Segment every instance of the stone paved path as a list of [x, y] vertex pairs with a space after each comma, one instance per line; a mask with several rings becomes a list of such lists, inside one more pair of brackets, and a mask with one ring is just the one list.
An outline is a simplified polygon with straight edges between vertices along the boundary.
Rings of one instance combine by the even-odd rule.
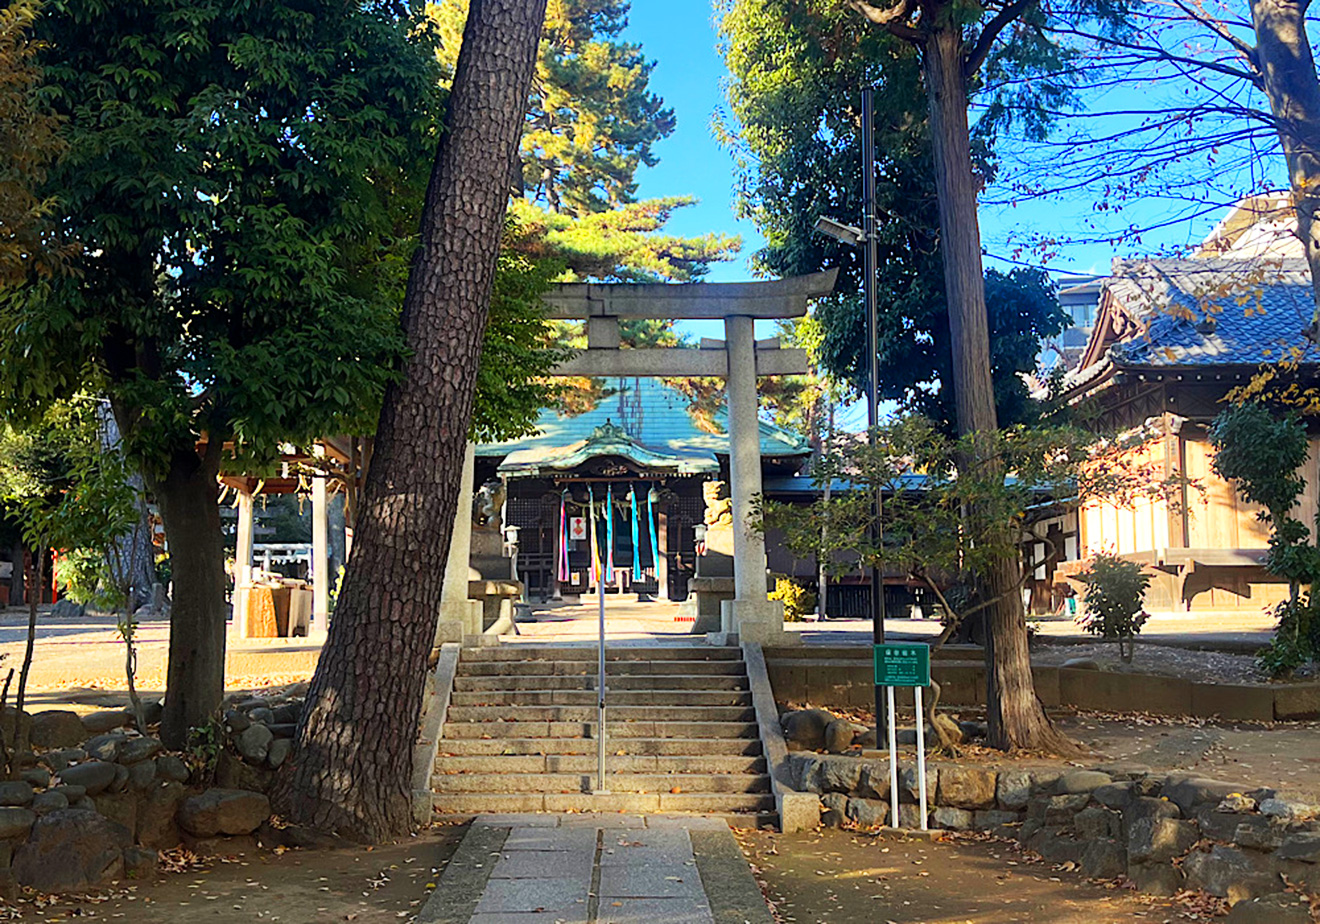
[[430, 899], [415, 920], [419, 924], [680, 924], [769, 924], [772, 919], [744, 857], [723, 820], [689, 816], [579, 815], [482, 815], [472, 824]]

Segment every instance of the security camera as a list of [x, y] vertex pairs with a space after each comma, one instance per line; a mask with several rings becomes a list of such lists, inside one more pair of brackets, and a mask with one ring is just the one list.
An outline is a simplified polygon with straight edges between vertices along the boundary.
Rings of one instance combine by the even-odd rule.
[[865, 239], [865, 232], [861, 229], [835, 220], [825, 216], [821, 216], [816, 221], [814, 227], [815, 231], [853, 247], [859, 246]]

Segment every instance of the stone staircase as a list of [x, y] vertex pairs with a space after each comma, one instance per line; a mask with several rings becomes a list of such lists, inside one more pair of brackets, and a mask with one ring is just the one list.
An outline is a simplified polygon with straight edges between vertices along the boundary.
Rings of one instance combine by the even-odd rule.
[[656, 646], [607, 648], [607, 794], [596, 794], [597, 654], [593, 647], [509, 646], [462, 649], [431, 779], [434, 811], [440, 815], [463, 816], [494, 812], [700, 813], [723, 816], [733, 826], [776, 824], [775, 806], [741, 650], [735, 648]]

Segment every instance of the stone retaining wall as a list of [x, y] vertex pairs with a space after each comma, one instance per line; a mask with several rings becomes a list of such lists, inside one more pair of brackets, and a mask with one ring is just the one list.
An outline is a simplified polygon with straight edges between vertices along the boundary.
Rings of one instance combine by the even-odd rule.
[[[1179, 715], [1251, 721], [1275, 721], [1320, 718], [1320, 683], [1266, 684], [1199, 683], [1175, 677], [1033, 665], [1036, 692], [1047, 707], [1066, 706], [1084, 710]], [[825, 708], [870, 705], [874, 702], [873, 669], [869, 649], [804, 646], [796, 649], [766, 649], [769, 676], [779, 703], [802, 702]], [[932, 674], [942, 687], [941, 705], [984, 706], [986, 685], [983, 663], [936, 658], [932, 664]], [[909, 691], [899, 691], [900, 697], [910, 697]]]
[[[189, 759], [166, 751], [159, 740], [132, 727], [135, 717], [127, 710], [107, 710], [83, 716], [67, 710], [52, 710], [20, 717], [29, 727], [33, 751], [16, 756], [19, 779], [0, 782], [0, 897], [12, 899], [21, 885], [45, 893], [90, 891], [120, 880], [152, 876], [158, 867], [159, 851], [183, 845], [199, 853], [235, 853], [256, 845], [258, 836], [265, 845], [300, 846], [297, 838], [313, 838], [310, 833], [270, 827], [271, 806], [265, 793], [277, 768], [289, 757], [302, 700], [287, 697], [231, 699], [213, 739]], [[8, 709], [3, 716], [5, 740], [12, 743], [15, 713]], [[161, 705], [152, 702], [145, 709], [147, 723], [158, 721]]]
[[[1188, 773], [1158, 774], [1115, 768], [1068, 771], [985, 767], [932, 762], [928, 767], [929, 824], [934, 828], [985, 831], [1018, 841], [1050, 862], [1076, 862], [1086, 876], [1106, 879], [1127, 876], [1139, 890], [1167, 896], [1183, 889], [1198, 889], [1235, 903], [1270, 896], [1272, 920], [1292, 921], [1275, 908], [1287, 882], [1311, 893], [1320, 892], [1320, 825], [1317, 808], [1288, 800], [1265, 788], [1245, 792], [1231, 783], [1204, 779]], [[864, 828], [889, 825], [889, 773], [887, 760], [797, 752], [788, 758], [795, 787], [821, 796], [822, 823], [832, 827], [850, 822]], [[901, 826], [918, 827], [916, 768], [902, 764], [899, 780]]]

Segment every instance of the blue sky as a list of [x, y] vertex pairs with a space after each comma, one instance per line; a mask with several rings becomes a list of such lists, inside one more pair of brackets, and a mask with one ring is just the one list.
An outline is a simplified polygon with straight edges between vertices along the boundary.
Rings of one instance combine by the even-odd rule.
[[[626, 39], [640, 43], [648, 57], [657, 62], [650, 86], [676, 111], [676, 132], [655, 147], [661, 163], [638, 172], [640, 197], [688, 194], [701, 198], [698, 205], [679, 212], [669, 226], [672, 232], [692, 235], [715, 231], [743, 236], [743, 253], [731, 263], [715, 265], [708, 278], [714, 282], [751, 279], [748, 258], [764, 242], [750, 221], [736, 219], [733, 207], [734, 166], [731, 156], [716, 141], [711, 130], [711, 115], [724, 104], [721, 82], [728, 75], [716, 47], [717, 38], [710, 0], [634, 0]], [[1060, 234], [1081, 226], [1092, 212], [1089, 192], [1070, 202], [1024, 203], [1015, 208], [981, 208], [983, 242], [990, 255], [986, 266], [1008, 268], [993, 256], [1010, 254], [1007, 237], [1017, 229]], [[1107, 272], [1112, 256], [1132, 256], [1133, 246], [1116, 253], [1105, 245], [1073, 245], [1049, 261], [1050, 269], [1068, 272]], [[1191, 223], [1181, 222], [1146, 236], [1138, 247], [1152, 250], [1201, 240], [1214, 224], [1217, 214]], [[1157, 204], [1142, 204], [1141, 221], [1165, 219]], [[715, 331], [702, 331], [707, 336], [719, 336]]]

